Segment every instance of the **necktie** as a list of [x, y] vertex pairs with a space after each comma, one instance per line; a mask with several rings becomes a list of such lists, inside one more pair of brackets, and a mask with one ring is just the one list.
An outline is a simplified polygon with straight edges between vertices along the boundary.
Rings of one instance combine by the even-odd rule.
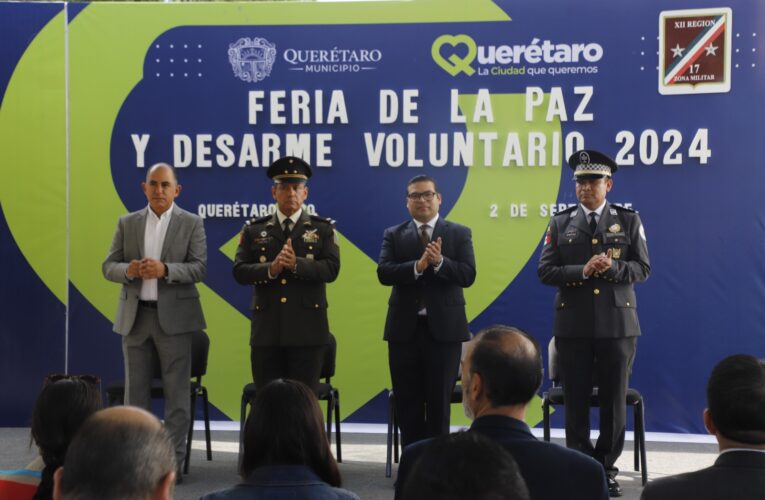
[[596, 213], [591, 211], [590, 216], [590, 221], [589, 225], [592, 233], [594, 234], [596, 230], [597, 224], [596, 217]]
[[285, 239], [288, 238], [291, 232], [291, 221], [288, 217], [284, 222], [284, 229], [283, 227], [284, 235]]
[[426, 224], [423, 224], [420, 228], [420, 238], [424, 249], [427, 246], [430, 241], [430, 237], [428, 233], [428, 228], [430, 227]]

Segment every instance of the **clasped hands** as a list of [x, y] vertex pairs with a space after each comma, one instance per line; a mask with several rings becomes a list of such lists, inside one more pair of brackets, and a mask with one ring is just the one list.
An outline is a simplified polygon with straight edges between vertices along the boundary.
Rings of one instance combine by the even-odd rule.
[[282, 272], [282, 270], [287, 269], [294, 272], [296, 268], [297, 259], [291, 243], [291, 238], [288, 238], [282, 249], [270, 265], [269, 272], [271, 276], [275, 277]]
[[165, 277], [165, 265], [159, 260], [147, 257], [140, 260], [131, 260], [128, 267], [126, 275], [130, 280], [140, 276], [141, 279], [159, 279]]
[[439, 237], [434, 241], [429, 242], [425, 249], [421, 258], [416, 263], [416, 269], [418, 273], [422, 273], [429, 265], [435, 267], [441, 263], [443, 258], [441, 253], [442, 241], [441, 237]]
[[583, 272], [587, 277], [604, 273], [610, 269], [612, 265], [612, 250], [608, 249], [606, 253], [602, 252], [599, 254], [593, 255], [585, 265]]

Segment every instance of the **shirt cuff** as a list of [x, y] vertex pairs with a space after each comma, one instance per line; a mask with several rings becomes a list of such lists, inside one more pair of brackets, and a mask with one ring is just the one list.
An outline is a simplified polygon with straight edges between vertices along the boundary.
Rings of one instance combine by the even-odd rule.
[[441, 256], [441, 259], [438, 265], [433, 268], [434, 269], [434, 273], [437, 273], [441, 268], [444, 262], [444, 258], [445, 257]]
[[414, 276], [416, 280], [417, 279], [422, 275], [424, 271], [422, 272], [418, 272], [417, 269], [417, 261], [415, 260], [413, 268], [414, 272]]

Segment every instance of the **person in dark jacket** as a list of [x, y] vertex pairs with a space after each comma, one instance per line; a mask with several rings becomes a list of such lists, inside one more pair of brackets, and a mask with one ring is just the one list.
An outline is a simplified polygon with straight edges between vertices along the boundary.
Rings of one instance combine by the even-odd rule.
[[244, 430], [244, 451], [240, 471], [244, 482], [229, 489], [204, 495], [201, 500], [360, 500], [357, 495], [341, 488], [341, 477], [337, 463], [331, 452], [324, 428], [322, 414], [314, 393], [305, 385], [298, 381], [278, 379], [269, 383], [258, 392]]
[[[651, 272], [645, 234], [640, 217], [635, 211], [607, 202], [606, 195], [613, 186], [612, 174], [619, 168], [609, 156], [593, 150], [580, 150], [567, 160], [573, 170], [579, 204], [552, 217], [548, 227], [538, 266], [538, 273], [541, 283], [559, 288], [555, 300], [555, 317], [553, 330], [565, 400], [566, 446], [591, 456], [601, 463], [607, 472], [610, 496], [621, 496], [621, 489], [615, 477], [619, 470], [614, 465], [623, 450], [626, 425], [626, 394], [631, 367], [640, 330], [634, 284], [645, 281]], [[599, 389], [600, 433], [595, 446], [590, 440], [590, 405], [593, 382]]]
[[[468, 432], [480, 434], [500, 444], [508, 450], [517, 463], [532, 500], [566, 499], [573, 500], [608, 500], [605, 474], [601, 465], [589, 456], [553, 443], [537, 440], [524, 422], [527, 407], [541, 386], [543, 375], [542, 359], [538, 343], [529, 335], [517, 328], [497, 325], [481, 330], [469, 344], [462, 365], [463, 404], [466, 414], [473, 422]], [[400, 462], [396, 484], [396, 499], [401, 499], [413, 467], [430, 441], [426, 440], [411, 445], [404, 450]]]
[[643, 492], [641, 500], [689, 499], [698, 500], [745, 500], [761, 498], [765, 495], [765, 407], [765, 361], [749, 355], [738, 354], [725, 358], [713, 370], [707, 386], [708, 408], [704, 410], [703, 416], [705, 427], [718, 441], [720, 453], [713, 466], [700, 470], [659, 479], [648, 483]]

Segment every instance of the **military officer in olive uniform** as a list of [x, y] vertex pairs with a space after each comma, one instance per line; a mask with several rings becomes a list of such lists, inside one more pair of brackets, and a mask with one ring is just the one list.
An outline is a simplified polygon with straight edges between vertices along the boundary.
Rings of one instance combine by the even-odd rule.
[[274, 162], [268, 169], [268, 176], [273, 179], [272, 194], [278, 207], [274, 214], [247, 222], [243, 228], [233, 270], [234, 277], [239, 284], [254, 285], [250, 344], [253, 381], [258, 389], [277, 377], [299, 380], [315, 390], [319, 381], [324, 349], [329, 340], [329, 329], [327, 315], [326, 283], [336, 280], [340, 268], [339, 255], [332, 221], [307, 214], [302, 207], [308, 193], [307, 180], [311, 175], [310, 165], [297, 157], [283, 157]]
[[[606, 194], [613, 186], [612, 175], [618, 168], [616, 163], [606, 155], [592, 150], [584, 150], [574, 153], [567, 162], [574, 171], [576, 194], [580, 204], [553, 216], [548, 227], [538, 266], [538, 274], [542, 283], [558, 287], [555, 302], [554, 336], [565, 399], [566, 435], [567, 446], [590, 455], [603, 464], [608, 476], [609, 494], [620, 497], [621, 490], [615, 477], [618, 470], [613, 466], [623, 449], [626, 420], [626, 390], [640, 330], [636, 309], [636, 300], [633, 284], [647, 280], [650, 269], [645, 233], [637, 212], [606, 202]], [[600, 435], [594, 447], [590, 440], [590, 395], [594, 383], [599, 389], [600, 419]]]

